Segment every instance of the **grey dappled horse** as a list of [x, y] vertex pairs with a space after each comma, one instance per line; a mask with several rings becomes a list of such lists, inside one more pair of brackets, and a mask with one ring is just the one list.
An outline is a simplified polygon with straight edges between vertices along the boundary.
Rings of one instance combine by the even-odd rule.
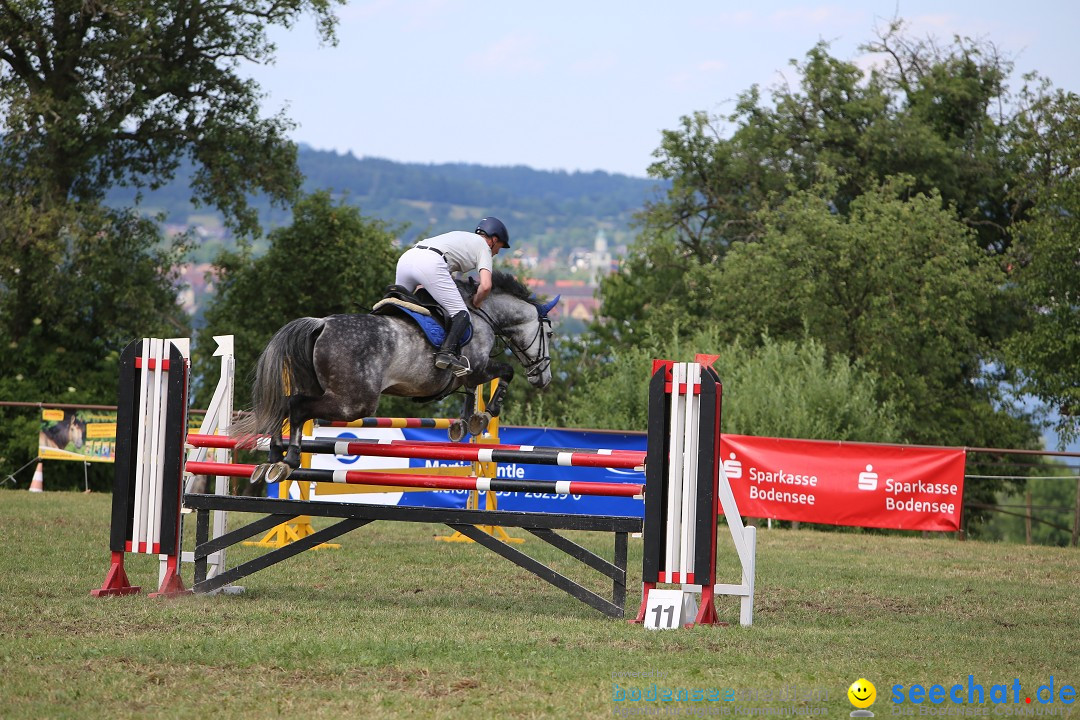
[[[474, 284], [457, 283], [474, 319], [471, 341], [461, 349], [473, 370], [459, 379], [449, 370], [436, 370], [433, 361], [434, 349], [413, 321], [394, 315], [341, 314], [320, 318], [300, 318], [292, 321], [275, 333], [258, 360], [252, 394], [253, 411], [230, 428], [230, 435], [245, 437], [268, 433], [272, 439], [268, 463], [258, 466], [251, 480], [273, 482], [287, 478], [300, 462], [300, 430], [308, 420], [350, 421], [375, 414], [381, 394], [435, 400], [463, 386], [467, 390], [462, 416], [452, 424], [449, 437], [456, 442], [464, 437], [466, 428], [474, 436], [486, 430], [489, 421], [500, 413], [502, 398], [515, 370], [508, 364], [490, 359], [497, 336], [503, 340], [520, 362], [531, 385], [544, 389], [551, 379], [548, 343], [552, 328], [547, 315], [558, 299], [543, 305], [509, 273], [494, 271], [492, 292], [478, 309], [471, 302]], [[498, 377], [500, 382], [484, 413], [475, 413], [474, 388]], [[291, 428], [287, 454], [282, 439], [282, 423], [287, 419]]]

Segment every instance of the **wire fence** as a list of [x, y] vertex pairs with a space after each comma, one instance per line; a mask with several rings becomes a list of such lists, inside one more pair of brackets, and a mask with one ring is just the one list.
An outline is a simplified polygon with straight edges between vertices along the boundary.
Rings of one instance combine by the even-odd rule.
[[[1031, 524], [1041, 524], [1069, 533], [1071, 546], [1077, 547], [1080, 542], [1080, 452], [1043, 450], [964, 447], [966, 453], [1000, 458], [1023, 457], [1054, 458], [1058, 461], [1053, 465], [1048, 465], [1041, 460], [1031, 461], [1008, 459], [997, 461], [1001, 468], [1044, 468], [1058, 473], [1052, 475], [1014, 472], [989, 474], [984, 472], [965, 474], [965, 480], [1002, 480], [1027, 481], [1039, 479], [1068, 480], [1074, 481], [1077, 485], [1073, 521], [1071, 528], [1035, 515], [1034, 511], [1069, 511], [1068, 506], [1032, 505], [1029, 492], [1026, 504], [966, 502], [968, 507], [1024, 518], [1026, 522], [1026, 540], [1030, 544], [1032, 540]], [[0, 407], [114, 411], [118, 406], [108, 405], [14, 401], [0, 401]], [[15, 481], [14, 475], [40, 459], [36, 458], [0, 482]], [[206, 409], [189, 409], [190, 414], [205, 414]], [[1020, 508], [1025, 512], [1018, 512], [1010, 508]]]
[[[1033, 504], [1030, 491], [1026, 493], [1026, 503], [986, 503], [974, 501], [966, 501], [968, 507], [985, 510], [1005, 515], [1019, 517], [1025, 520], [1025, 541], [1031, 545], [1033, 525], [1041, 524], [1070, 534], [1070, 546], [1077, 547], [1080, 540], [1080, 452], [1018, 449], [976, 448], [964, 448], [968, 453], [981, 454], [999, 458], [1010, 456], [1052, 458], [1056, 461], [1052, 465], [1042, 461], [1030, 461], [1007, 459], [997, 461], [1004, 472], [994, 474], [982, 473], [965, 474], [965, 479], [1030, 481], [1035, 480], [1054, 480], [1071, 481], [1077, 483], [1074, 507], [1057, 505]], [[1036, 510], [1043, 511], [1073, 512], [1072, 526], [1067, 526], [1036, 515]], [[1044, 468], [1048, 473], [1020, 472], [1025, 468]], [[1005, 469], [1014, 471], [1006, 474]]]

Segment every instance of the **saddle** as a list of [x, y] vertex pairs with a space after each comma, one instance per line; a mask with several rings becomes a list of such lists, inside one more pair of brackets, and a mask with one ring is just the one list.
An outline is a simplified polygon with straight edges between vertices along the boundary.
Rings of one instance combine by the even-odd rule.
[[430, 316], [445, 330], [449, 328], [450, 320], [442, 306], [438, 304], [426, 290], [421, 288], [415, 293], [411, 293], [401, 285], [391, 284], [384, 289], [384, 297], [374, 305], [371, 314], [378, 315], [389, 315], [398, 313], [401, 308], [420, 315]]
[[[430, 343], [437, 348], [442, 344], [451, 323], [451, 319], [444, 310], [425, 289], [421, 288], [415, 293], [411, 293], [402, 286], [394, 284], [386, 287], [383, 298], [373, 305], [371, 315], [394, 315], [412, 320], [421, 328]], [[472, 336], [472, 327], [468, 328], [461, 344], [467, 344]]]

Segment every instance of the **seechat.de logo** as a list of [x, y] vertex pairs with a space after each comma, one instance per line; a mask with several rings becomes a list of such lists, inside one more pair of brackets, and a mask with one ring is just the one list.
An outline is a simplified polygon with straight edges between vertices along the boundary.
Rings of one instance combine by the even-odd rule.
[[856, 710], [850, 713], [850, 717], [874, 717], [874, 713], [866, 709], [876, 701], [876, 688], [872, 683], [864, 678], [859, 678], [848, 687], [848, 696], [849, 700]]

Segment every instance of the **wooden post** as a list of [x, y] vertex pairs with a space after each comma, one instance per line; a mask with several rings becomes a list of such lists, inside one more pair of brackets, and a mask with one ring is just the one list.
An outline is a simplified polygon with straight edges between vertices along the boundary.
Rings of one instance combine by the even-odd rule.
[[1078, 545], [1078, 539], [1080, 539], [1080, 476], [1077, 477], [1077, 487], [1075, 508], [1074, 521], [1072, 531], [1071, 542], [1072, 546], [1077, 547]]
[[1032, 496], [1030, 490], [1026, 492], [1025, 534], [1026, 544], [1031, 545], [1032, 543]]

